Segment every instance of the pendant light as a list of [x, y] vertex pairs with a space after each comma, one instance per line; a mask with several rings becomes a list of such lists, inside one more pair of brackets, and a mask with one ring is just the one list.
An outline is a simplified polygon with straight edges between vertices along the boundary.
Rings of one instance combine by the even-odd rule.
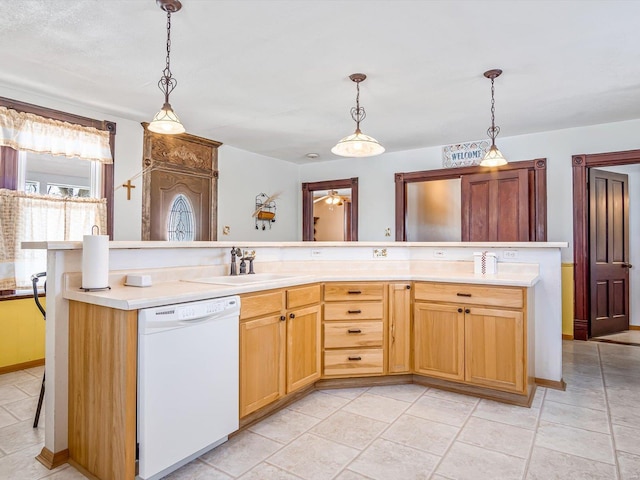
[[488, 150], [480, 163], [480, 166], [493, 167], [504, 165], [508, 163], [504, 156], [497, 147], [495, 143], [495, 139], [500, 132], [500, 128], [495, 125], [495, 111], [494, 88], [494, 80], [503, 73], [501, 69], [492, 69], [484, 73], [484, 77], [491, 79], [491, 127], [486, 131], [492, 141], [491, 148]]
[[148, 130], [161, 134], [175, 134], [184, 133], [185, 129], [170, 105], [169, 100], [169, 95], [173, 91], [177, 84], [177, 80], [173, 78], [170, 68], [170, 53], [171, 41], [170, 37], [171, 21], [171, 14], [179, 11], [182, 7], [180, 0], [155, 0], [161, 9], [167, 13], [167, 30], [166, 53], [166, 65], [161, 78], [158, 83], [158, 87], [164, 94], [164, 103], [160, 111], [154, 117], [152, 121], [148, 126]]
[[356, 106], [351, 108], [350, 112], [353, 119], [356, 123], [356, 128], [355, 133], [340, 140], [330, 151], [337, 155], [347, 157], [365, 157], [378, 155], [384, 152], [385, 148], [375, 139], [362, 133], [360, 129], [360, 123], [365, 119], [366, 115], [364, 108], [359, 106], [359, 97], [360, 93], [359, 84], [366, 79], [366, 75], [361, 73], [354, 73], [348, 77], [356, 84], [357, 91], [356, 102]]

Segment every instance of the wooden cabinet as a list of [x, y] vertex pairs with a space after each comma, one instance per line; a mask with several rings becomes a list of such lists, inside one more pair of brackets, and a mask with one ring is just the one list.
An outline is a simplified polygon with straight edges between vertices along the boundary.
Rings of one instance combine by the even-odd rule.
[[285, 395], [312, 383], [320, 376], [321, 362], [320, 347], [321, 343], [320, 284], [241, 295], [240, 334], [240, 414], [241, 418], [277, 400]]
[[416, 373], [519, 394], [529, 394], [528, 384], [533, 380], [532, 364], [528, 360], [528, 354], [534, 350], [527, 345], [533, 340], [532, 325], [527, 326], [527, 290], [519, 287], [499, 287], [475, 285], [424, 283], [415, 284], [414, 325], [414, 368]]
[[405, 283], [393, 283], [389, 284], [388, 317], [389, 324], [388, 339], [388, 374], [409, 373], [411, 369], [411, 282]]
[[385, 354], [384, 350], [386, 317], [386, 284], [377, 282], [368, 283], [339, 282], [325, 284], [324, 290], [323, 355], [324, 364], [323, 377], [347, 377], [365, 375], [382, 375], [385, 370]]

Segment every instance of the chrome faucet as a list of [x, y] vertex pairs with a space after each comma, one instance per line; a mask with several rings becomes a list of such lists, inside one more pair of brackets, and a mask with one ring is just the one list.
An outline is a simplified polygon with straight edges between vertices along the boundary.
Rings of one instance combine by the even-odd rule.
[[230, 276], [234, 276], [238, 275], [237, 271], [236, 258], [237, 255], [242, 255], [242, 251], [240, 248], [232, 247], [231, 251], [231, 255]]

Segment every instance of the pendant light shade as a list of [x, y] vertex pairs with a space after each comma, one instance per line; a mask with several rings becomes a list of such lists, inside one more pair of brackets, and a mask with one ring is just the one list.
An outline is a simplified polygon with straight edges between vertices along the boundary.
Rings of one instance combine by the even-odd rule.
[[366, 79], [366, 74], [356, 73], [349, 76], [352, 81], [356, 83], [357, 90], [356, 103], [356, 107], [351, 108], [351, 115], [356, 124], [356, 129], [354, 133], [343, 138], [330, 150], [336, 155], [347, 157], [366, 157], [378, 155], [384, 152], [385, 148], [374, 138], [362, 133], [360, 129], [360, 123], [367, 116], [364, 108], [359, 106], [359, 84]]
[[185, 129], [169, 103], [169, 95], [173, 91], [177, 84], [177, 80], [172, 75], [170, 68], [170, 51], [171, 41], [170, 37], [171, 23], [171, 14], [180, 10], [182, 6], [179, 0], [155, 0], [161, 9], [167, 13], [167, 31], [166, 54], [166, 65], [161, 78], [158, 83], [158, 87], [164, 93], [164, 103], [161, 110], [155, 115], [152, 121], [147, 127], [150, 131], [161, 134], [175, 134], [184, 133]]
[[484, 77], [491, 79], [491, 127], [486, 131], [492, 141], [490, 149], [488, 150], [480, 163], [480, 166], [487, 167], [495, 167], [504, 165], [508, 163], [504, 156], [497, 147], [495, 143], [495, 139], [500, 132], [500, 128], [495, 125], [495, 117], [494, 80], [503, 73], [501, 69], [493, 69], [484, 73]]

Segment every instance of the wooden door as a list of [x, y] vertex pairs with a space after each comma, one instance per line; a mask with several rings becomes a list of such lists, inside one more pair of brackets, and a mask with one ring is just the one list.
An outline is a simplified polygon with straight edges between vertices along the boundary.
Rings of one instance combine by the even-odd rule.
[[464, 314], [463, 309], [455, 305], [445, 305], [426, 303], [414, 303], [414, 369], [416, 373], [456, 380], [464, 380]]
[[529, 194], [528, 172], [524, 170], [508, 170], [462, 176], [461, 184], [462, 194], [462, 241], [530, 241]]
[[276, 400], [285, 394], [285, 332], [286, 324], [282, 315], [276, 314], [240, 323], [240, 418]]
[[410, 359], [411, 348], [410, 343], [411, 333], [410, 329], [411, 325], [411, 283], [395, 283], [389, 285], [389, 302], [388, 371], [390, 373], [407, 373], [411, 370]]
[[287, 313], [287, 382], [286, 391], [289, 393], [312, 383], [321, 376], [321, 321], [320, 306], [316, 305], [296, 310], [292, 310]]
[[591, 168], [589, 174], [589, 219], [590, 269], [590, 291], [591, 305], [590, 314], [591, 336], [605, 335], [625, 330], [629, 327], [629, 211], [628, 184], [628, 175], [610, 172]]
[[466, 307], [465, 312], [465, 380], [470, 383], [508, 391], [522, 393], [526, 385], [525, 376], [526, 369], [524, 347], [524, 316], [522, 311], [499, 310], [476, 307]]

